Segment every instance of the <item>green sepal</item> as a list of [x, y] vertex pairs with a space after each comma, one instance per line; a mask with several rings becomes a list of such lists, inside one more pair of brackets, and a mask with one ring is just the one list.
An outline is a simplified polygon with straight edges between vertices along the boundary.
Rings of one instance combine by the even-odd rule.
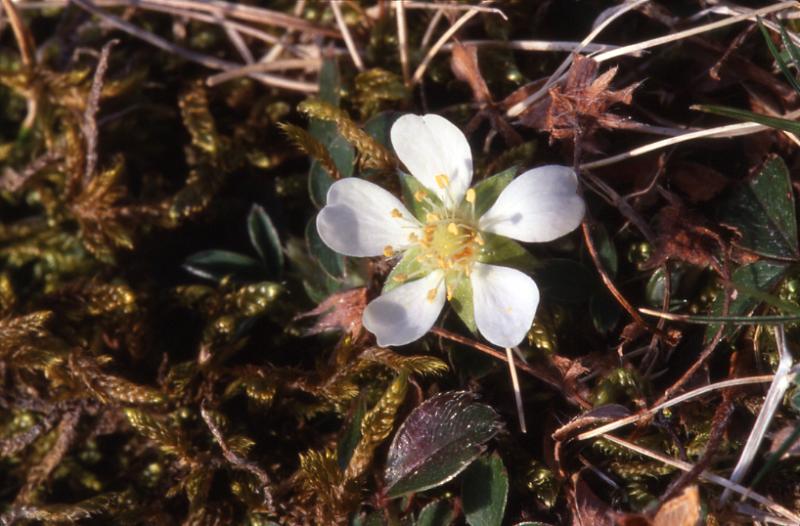
[[506, 237], [482, 231], [481, 235], [484, 241], [484, 244], [478, 257], [478, 261], [482, 263], [510, 267], [526, 272], [530, 272], [534, 270], [537, 265], [535, 258], [523, 247], [515, 241]]
[[[432, 192], [425, 187], [414, 177], [404, 173], [400, 172], [399, 176], [404, 202], [407, 207], [420, 222], [426, 223], [426, 214], [431, 211], [431, 207], [438, 209], [442, 209], [442, 204], [439, 198]], [[426, 193], [426, 201], [417, 201], [414, 196], [418, 191], [422, 191]]]
[[[517, 166], [513, 166], [480, 181], [473, 188], [476, 194], [475, 205], [475, 217], [477, 218], [483, 215], [495, 202], [502, 191], [509, 185], [516, 175], [518, 170]], [[463, 206], [468, 205], [465, 202]]]
[[[428, 272], [424, 272], [424, 265], [416, 259], [420, 253], [420, 249], [416, 246], [405, 251], [401, 259], [387, 277], [382, 292], [383, 294], [387, 293], [393, 289], [407, 281], [411, 281], [422, 277]], [[409, 276], [409, 280], [398, 280], [394, 278], [401, 275]]]
[[477, 334], [477, 327], [474, 315], [474, 310], [473, 291], [469, 277], [462, 275], [447, 280], [448, 289], [452, 291], [452, 296], [449, 301], [454, 310], [462, 321], [472, 333]]

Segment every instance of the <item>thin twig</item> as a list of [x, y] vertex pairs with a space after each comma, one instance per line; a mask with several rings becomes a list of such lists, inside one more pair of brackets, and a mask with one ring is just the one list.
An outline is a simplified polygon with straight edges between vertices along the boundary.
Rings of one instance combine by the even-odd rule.
[[395, 0], [393, 4], [395, 8], [396, 16], [398, 40], [398, 47], [402, 73], [405, 85], [408, 85], [410, 81], [410, 69], [408, 51], [408, 35], [406, 18], [405, 13], [405, 0]]
[[473, 7], [459, 18], [439, 39], [428, 51], [413, 75], [410, 84], [415, 85], [420, 81], [432, 60], [444, 44], [464, 25], [475, 16], [481, 12]]
[[[186, 49], [152, 33], [146, 31], [122, 19], [97, 8], [94, 3], [87, 0], [70, 0], [77, 5], [102, 19], [111, 26], [129, 34], [165, 51], [178, 55], [185, 59], [213, 69], [226, 71], [240, 68], [241, 65]], [[265, 84], [277, 87], [305, 93], [314, 93], [319, 90], [316, 84], [294, 80], [267, 74], [251, 74], [249, 76]]]
[[[598, 160], [584, 163], [579, 166], [583, 170], [588, 170], [606, 166], [677, 144], [703, 138], [713, 139], [728, 138], [756, 133], [773, 129], [763, 125], [749, 122], [745, 122], [689, 132], [673, 137], [656, 141], [645, 145], [634, 148], [626, 152]], [[785, 118], [792, 119], [800, 115], [800, 109], [781, 116]]]
[[434, 31], [444, 16], [444, 10], [437, 10], [431, 18], [429, 22], [420, 44], [420, 51], [427, 48], [433, 36]]
[[318, 70], [322, 62], [318, 59], [290, 59], [268, 62], [259, 62], [213, 75], [206, 80], [207, 86], [215, 86], [228, 81], [255, 73], [263, 72], [293, 70], [294, 69], [313, 69]]
[[[716, 484], [749, 498], [767, 507], [776, 513], [793, 521], [797, 524], [800, 524], [800, 516], [778, 504], [759, 494], [754, 492], [747, 488], [712, 473], [703, 471], [700, 475], [700, 478]], [[645, 456], [659, 461], [682, 471], [689, 471], [694, 467], [690, 463], [675, 459], [642, 447], [636, 444], [620, 438], [610, 435], [604, 435], [605, 439]]]
[[774, 375], [761, 375], [727, 380], [704, 386], [675, 397], [665, 402], [656, 405], [639, 413], [609, 423], [589, 431], [582, 433], [575, 438], [578, 440], [584, 440], [596, 437], [625, 426], [649, 418], [662, 410], [707, 393], [717, 390], [731, 387], [761, 383], [767, 383], [773, 381]]
[[618, 289], [606, 271], [600, 258], [592, 239], [588, 223], [584, 221], [581, 226], [587, 248], [591, 257], [600, 276], [606, 287], [619, 304], [629, 313], [636, 323], [654, 332], [660, 332], [646, 322], [631, 304], [627, 300]]
[[[503, 353], [487, 345], [439, 327], [432, 327], [431, 332], [439, 336], [470, 347], [493, 357], [504, 362], [508, 363], [508, 357]], [[543, 374], [524, 362], [516, 362], [517, 368], [529, 374], [560, 392], [564, 392], [564, 385], [556, 379], [547, 375]], [[568, 396], [565, 398], [572, 403], [584, 409], [591, 408], [590, 403], [574, 393], [574, 397]]]
[[514, 356], [511, 348], [505, 348], [506, 356], [513, 388], [520, 429], [523, 434], [527, 433], [527, 429], [522, 398], [521, 394], [521, 390], [517, 373]]
[[[576, 52], [579, 48], [581, 53], [593, 53], [615, 49], [620, 46], [604, 44], [589, 44], [582, 47], [580, 42], [570, 41], [519, 40], [464, 40], [460, 43], [465, 46], [471, 46], [489, 48], [497, 48], [536, 52]], [[452, 43], [443, 46], [442, 51], [451, 51], [453, 47]]]
[[359, 71], [364, 71], [364, 65], [353, 40], [349, 30], [345, 22], [340, 9], [341, 0], [334, 0], [329, 4], [332, 10], [336, 21], [341, 33], [349, 53], [354, 64]]
[[119, 42], [118, 40], [110, 40], [102, 48], [93, 79], [86, 106], [84, 113], [83, 124], [83, 130], [86, 146], [86, 156], [85, 167], [83, 178], [84, 186], [94, 176], [98, 157], [97, 150], [98, 137], [97, 122], [96, 118], [98, 113], [100, 100], [105, 76], [108, 66], [108, 61], [110, 54], [111, 48]]
[[28, 69], [32, 68], [36, 65], [35, 46], [32, 35], [22, 20], [18, 12], [17, 7], [12, 0], [2, 0], [2, 5], [7, 16], [11, 24], [15, 39], [19, 48], [23, 64]]
[[[509, 117], [516, 117], [523, 113], [525, 109], [545, 95], [553, 84], [559, 80], [565, 73], [572, 62], [572, 56], [568, 56], [548, 79], [540, 89], [536, 92], [510, 107], [505, 114]], [[633, 2], [623, 4], [612, 14], [595, 27], [581, 42], [579, 47], [573, 51], [578, 54], [582, 48], [592, 42], [596, 36], [615, 20], [624, 14], [650, 0], [637, 0]]]
[[233, 467], [250, 473], [256, 477], [262, 485], [262, 489], [264, 498], [264, 503], [269, 510], [273, 508], [272, 496], [269, 487], [269, 478], [265, 471], [254, 462], [242, 458], [229, 448], [221, 431], [208, 411], [205, 403], [201, 403], [200, 410], [201, 415], [207, 426], [211, 432], [216, 442], [222, 451], [224, 457]]
[[598, 62], [603, 62], [611, 59], [665, 44], [684, 39], [695, 35], [700, 34], [743, 21], [755, 19], [757, 17], [798, 6], [796, 0], [789, 0], [775, 4], [743, 14], [731, 17], [721, 20], [645, 41], [633, 44], [599, 54], [594, 59]]
[[508, 18], [503, 11], [495, 7], [483, 6], [475, 6], [451, 3], [428, 3], [410, 0], [405, 0], [405, 4], [408, 9], [422, 9], [447, 11], [449, 10], [454, 11], [475, 10], [486, 13], [497, 14], [507, 21]]
[[[749, 469], [756, 454], [765, 436], [767, 429], [787, 390], [791, 386], [793, 376], [792, 372], [793, 360], [786, 343], [784, 327], [780, 325], [774, 328], [776, 343], [780, 356], [779, 364], [767, 394], [738, 461], [730, 477], [731, 481], [737, 483], [743, 479]], [[730, 490], [726, 489], [720, 497], [719, 501], [722, 506], [730, 497]]]

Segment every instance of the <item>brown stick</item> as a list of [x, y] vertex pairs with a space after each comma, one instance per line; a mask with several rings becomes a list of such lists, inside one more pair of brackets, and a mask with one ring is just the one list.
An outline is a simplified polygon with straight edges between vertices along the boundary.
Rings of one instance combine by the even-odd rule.
[[[591, 407], [591, 403], [585, 400], [576, 393], [569, 394], [565, 392], [565, 386], [560, 380], [549, 375], [532, 367], [528, 364], [514, 361], [517, 368], [525, 372], [550, 386], [565, 395], [567, 400], [583, 409], [587, 409]], [[472, 339], [468, 338], [442, 328], [434, 327], [430, 331], [439, 336], [470, 347], [504, 362], [508, 363], [508, 359], [504, 353]]]

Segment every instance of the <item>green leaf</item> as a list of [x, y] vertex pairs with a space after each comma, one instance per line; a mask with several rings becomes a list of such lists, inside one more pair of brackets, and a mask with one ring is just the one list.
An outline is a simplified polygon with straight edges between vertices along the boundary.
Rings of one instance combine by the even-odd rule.
[[340, 468], [344, 473], [355, 449], [362, 437], [361, 429], [361, 425], [363, 418], [367, 411], [366, 397], [360, 396], [356, 403], [352, 418], [345, 431], [337, 447], [337, 460]]
[[526, 272], [531, 272], [536, 266], [536, 261], [533, 257], [527, 250], [514, 240], [501, 236], [486, 232], [481, 233], [484, 243], [477, 260], [482, 263], [511, 267]]
[[470, 279], [465, 276], [460, 276], [453, 282], [448, 281], [447, 285], [452, 291], [452, 296], [449, 301], [451, 305], [459, 317], [467, 327], [473, 334], [477, 334], [477, 327], [474, 316], [474, 311], [473, 292]]
[[414, 526], [449, 526], [455, 519], [455, 515], [452, 504], [444, 500], [436, 500], [426, 505], [420, 512]]
[[339, 107], [341, 86], [341, 78], [336, 57], [326, 57], [323, 61], [319, 74], [319, 92], [318, 96], [320, 100], [334, 106]]
[[790, 36], [783, 25], [780, 25], [780, 30], [781, 40], [783, 44], [785, 50], [788, 54], [792, 61], [795, 69], [800, 69], [800, 51], [795, 45]]
[[590, 226], [593, 241], [597, 249], [598, 255], [603, 265], [603, 267], [612, 277], [616, 276], [618, 269], [618, 257], [616, 249], [606, 228], [600, 223], [594, 223]]
[[763, 24], [760, 17], [758, 17], [757, 22], [760, 30], [766, 42], [768, 49], [775, 59], [780, 69], [795, 90], [800, 94], [800, 85], [795, 77], [790, 70], [780, 53], [775, 46], [767, 29]]
[[500, 457], [496, 453], [491, 456], [478, 459], [466, 470], [462, 478], [462, 502], [467, 523], [472, 526], [501, 526], [507, 500], [509, 485], [508, 476], [504, 465]]
[[326, 275], [336, 280], [343, 280], [345, 272], [345, 257], [334, 251], [322, 241], [317, 230], [315, 218], [312, 218], [307, 224], [305, 232], [306, 243], [310, 254], [313, 260], [318, 263]]
[[[769, 291], [775, 288], [785, 275], [789, 265], [784, 263], [778, 263], [763, 260], [740, 267], [733, 272], [731, 279], [734, 288], [742, 287], [748, 289], [763, 291]], [[751, 314], [762, 301], [744, 293], [739, 293], [730, 302], [728, 316], [743, 316]], [[712, 305], [711, 312], [712, 316], [720, 316], [723, 310], [724, 300], [724, 292], [720, 292]], [[705, 336], [706, 341], [710, 341], [718, 329], [718, 324], [708, 326]], [[737, 331], [737, 327], [728, 327], [724, 335], [729, 337]]]
[[[404, 204], [421, 223], [426, 223], [426, 214], [433, 208], [441, 208], [442, 204], [438, 197], [432, 192], [428, 190], [414, 177], [404, 173], [400, 172], [399, 176]], [[415, 194], [421, 191], [426, 194], [426, 199], [421, 201], [415, 200]]]
[[197, 276], [218, 281], [225, 277], [229, 276], [238, 281], [253, 281], [265, 278], [265, 269], [259, 261], [247, 255], [225, 250], [206, 250], [191, 255], [184, 260], [183, 268]]
[[389, 111], [384, 111], [372, 117], [363, 125], [363, 129], [372, 137], [385, 147], [391, 150], [390, 130], [395, 120], [399, 117], [400, 113]]
[[268, 215], [262, 207], [254, 204], [251, 208], [248, 218], [248, 231], [251, 243], [258, 253], [267, 270], [267, 276], [274, 278], [280, 276], [284, 263], [284, 259], [279, 237], [278, 233], [271, 221]]
[[779, 117], [775, 117], [756, 113], [746, 110], [728, 107], [712, 105], [695, 105], [690, 108], [697, 110], [728, 117], [747, 122], [752, 122], [773, 128], [786, 131], [793, 133], [800, 133], [800, 123]]
[[602, 289], [597, 291], [591, 296], [589, 306], [593, 324], [596, 330], [602, 334], [606, 334], [613, 330], [619, 321], [622, 311], [620, 305], [606, 289]]
[[774, 156], [767, 160], [758, 174], [738, 191], [733, 194], [723, 206], [721, 213], [721, 221], [734, 227], [741, 233], [740, 245], [761, 255], [784, 259], [799, 259], [798, 238], [794, 196], [788, 169], [780, 157]]
[[500, 194], [514, 178], [518, 170], [515, 165], [510, 168], [484, 179], [473, 187], [476, 193], [475, 208], [475, 217], [480, 217], [492, 206]]
[[421, 491], [441, 485], [453, 479], [485, 450], [485, 445], [502, 427], [499, 417], [490, 406], [475, 402], [475, 394], [465, 391], [439, 393], [416, 407], [399, 428], [390, 446], [385, 471], [386, 488], [389, 497], [398, 497], [409, 493]]
[[596, 288], [597, 282], [594, 276], [587, 267], [573, 260], [560, 258], [553, 258], [546, 261], [539, 266], [535, 275], [537, 284], [542, 292], [542, 296], [561, 302], [576, 303], [587, 301]]
[[[323, 121], [316, 119], [310, 119], [308, 132], [327, 148], [342, 178], [353, 176], [355, 161], [355, 151], [353, 146], [338, 133], [336, 123]], [[338, 108], [341, 88], [341, 80], [336, 61], [332, 57], [324, 60], [320, 73], [319, 82], [320, 90], [319, 99]], [[317, 161], [312, 161], [309, 173], [309, 194], [313, 203], [320, 208], [325, 205], [327, 192], [334, 180]]]
[[401, 259], [392, 270], [386, 279], [382, 291], [383, 295], [400, 285], [408, 281], [412, 281], [420, 278], [427, 274], [424, 270], [424, 265], [417, 260], [420, 250], [418, 247], [412, 247], [404, 252]]

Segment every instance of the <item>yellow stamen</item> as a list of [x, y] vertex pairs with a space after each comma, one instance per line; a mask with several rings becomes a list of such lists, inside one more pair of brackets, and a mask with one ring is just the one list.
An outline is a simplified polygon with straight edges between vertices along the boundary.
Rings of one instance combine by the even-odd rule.
[[478, 245], [482, 246], [484, 245], [484, 241], [482, 237], [479, 233], [476, 233], [474, 238], [476, 243], [478, 243]]
[[428, 212], [426, 215], [426, 222], [431, 223], [437, 222], [441, 219], [440, 218], [437, 214]]
[[434, 178], [438, 186], [442, 189], [444, 189], [448, 187], [450, 182], [448, 177], [444, 174], [439, 174], [434, 177]]
[[427, 296], [428, 301], [431, 302], [431, 303], [435, 301], [437, 294], [437, 290], [438, 289], [434, 288], [428, 291]]
[[409, 234], [408, 238], [410, 242], [414, 243], [419, 242], [419, 239], [416, 233], [413, 232]]
[[423, 190], [418, 190], [414, 195], [414, 199], [418, 202], [422, 202], [427, 196], [427, 192]]
[[475, 189], [471, 188], [469, 189], [468, 189], [466, 193], [465, 200], [469, 203], [474, 204], [476, 199], [476, 194]]
[[457, 226], [455, 223], [451, 222], [452, 223], [449, 223], [447, 228], [448, 232], [456, 236], [459, 235], [459, 231]]
[[393, 280], [397, 282], [402, 283], [406, 281], [407, 279], [407, 275], [405, 274], [398, 274], [394, 276], [393, 275]]
[[392, 246], [388, 245], [384, 247], [383, 252], [384, 256], [388, 258], [393, 256], [394, 254], [394, 250]]
[[402, 213], [396, 208], [395, 208], [391, 210], [391, 216], [394, 218], [402, 218]]
[[448, 284], [447, 287], [447, 297], [448, 301], [452, 299], [454, 291], [452, 285]]

